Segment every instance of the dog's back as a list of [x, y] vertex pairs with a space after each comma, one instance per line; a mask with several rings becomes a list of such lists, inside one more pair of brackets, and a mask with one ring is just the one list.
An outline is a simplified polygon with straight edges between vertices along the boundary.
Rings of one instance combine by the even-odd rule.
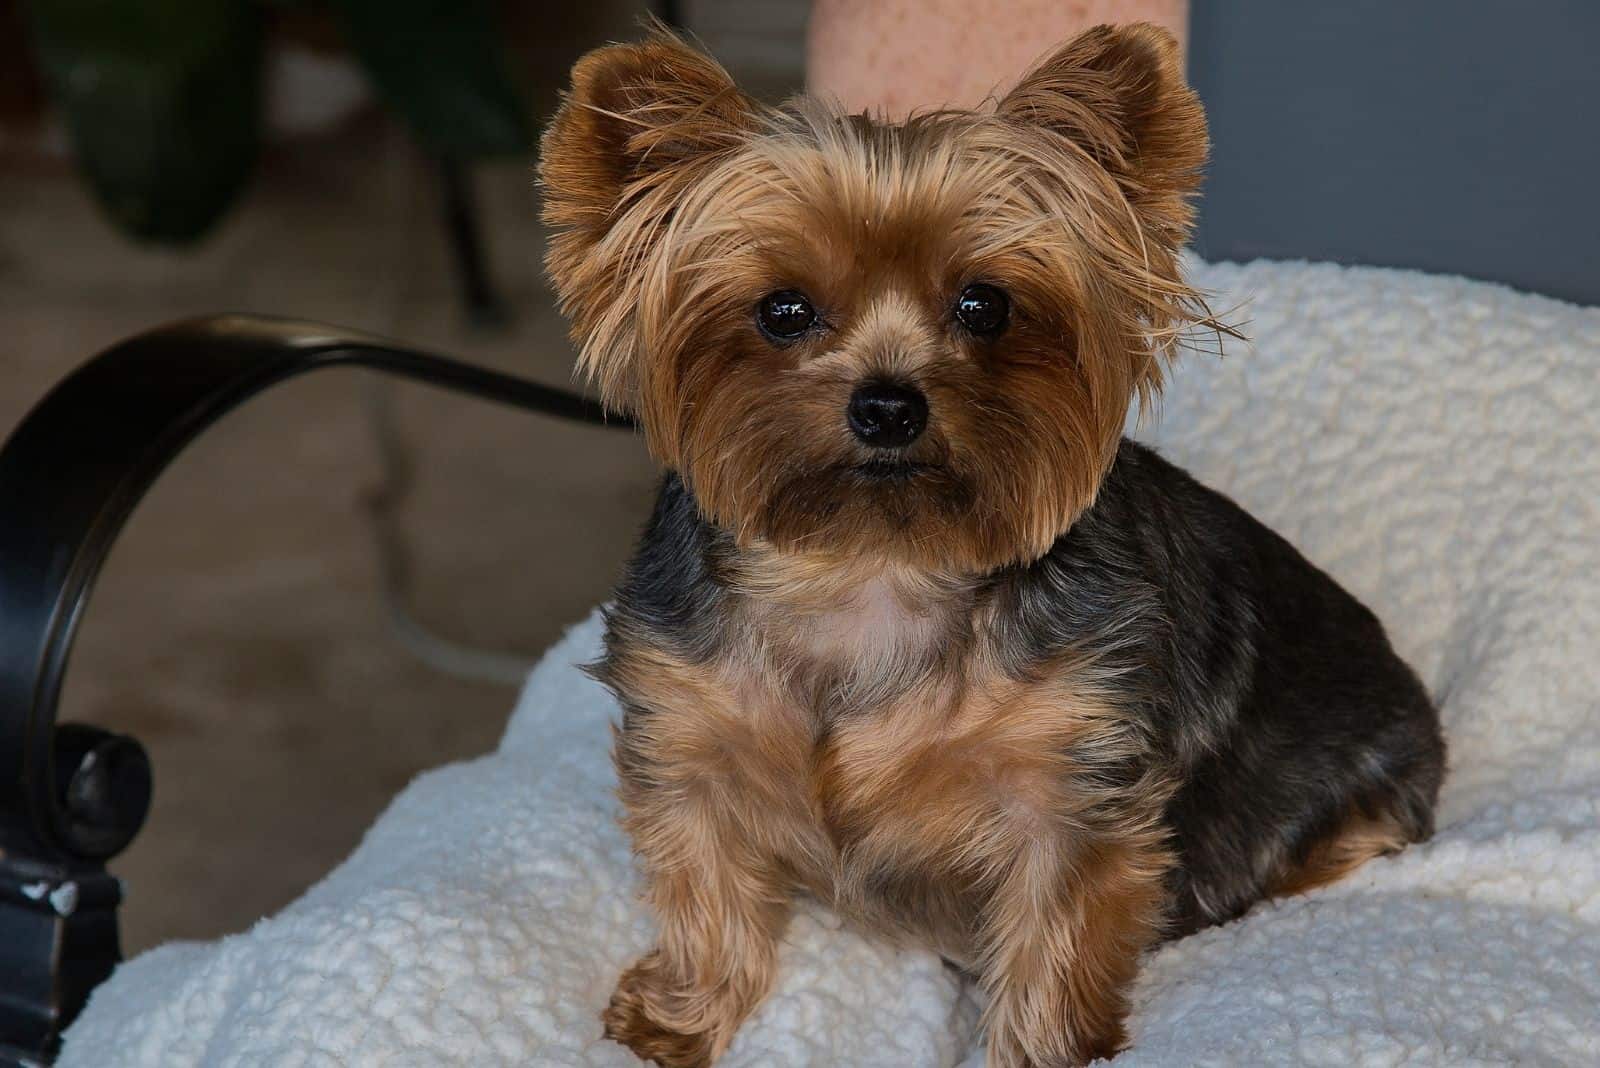
[[1166, 739], [1181, 782], [1165, 812], [1181, 859], [1173, 874], [1172, 931], [1179, 934], [1236, 916], [1264, 895], [1301, 891], [1337, 878], [1368, 858], [1428, 837], [1445, 764], [1437, 713], [1416, 675], [1393, 651], [1378, 618], [1283, 539], [1234, 504], [1143, 446], [1125, 441], [1093, 507], [1036, 568], [1077, 576], [1079, 586], [1056, 596], [1142, 606], [1128, 625], [1144, 646], [1131, 670], [1148, 674], [1146, 703], [1152, 731]]

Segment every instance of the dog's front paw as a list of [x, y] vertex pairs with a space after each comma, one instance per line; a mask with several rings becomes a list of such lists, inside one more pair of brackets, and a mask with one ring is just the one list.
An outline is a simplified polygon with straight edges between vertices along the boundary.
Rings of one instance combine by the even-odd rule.
[[672, 1006], [682, 1001], [682, 996], [667, 984], [655, 952], [643, 957], [622, 975], [607, 1007], [601, 1014], [605, 1036], [626, 1046], [640, 1057], [666, 1068], [705, 1068], [713, 1062], [716, 1052], [712, 1036], [706, 1033], [688, 1033], [672, 1026]]
[[1059, 1021], [1051, 1023], [1042, 1022], [1050, 1034], [1033, 1036], [1035, 1042], [1011, 1025], [992, 1026], [987, 1034], [986, 1068], [1076, 1068], [1103, 1059], [1114, 1058], [1125, 1045], [1125, 1035], [1119, 1023], [1102, 1029], [1101, 1033], [1065, 1043], [1060, 1042]]

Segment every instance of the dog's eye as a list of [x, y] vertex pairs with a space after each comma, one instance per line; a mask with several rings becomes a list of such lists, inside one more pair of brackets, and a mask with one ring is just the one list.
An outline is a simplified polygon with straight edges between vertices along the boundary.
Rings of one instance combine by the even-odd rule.
[[968, 330], [980, 336], [996, 336], [1005, 329], [1009, 316], [1009, 301], [1004, 291], [992, 285], [979, 283], [968, 286], [960, 294], [955, 305], [955, 315]]
[[814, 324], [817, 317], [814, 307], [804, 294], [793, 290], [781, 290], [768, 295], [759, 302], [757, 309], [757, 319], [762, 329], [771, 336], [781, 339], [791, 339], [800, 335]]

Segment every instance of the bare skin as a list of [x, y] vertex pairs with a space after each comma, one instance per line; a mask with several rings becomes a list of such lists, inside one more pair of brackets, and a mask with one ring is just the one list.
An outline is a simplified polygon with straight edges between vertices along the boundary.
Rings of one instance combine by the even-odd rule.
[[894, 119], [916, 110], [938, 107], [975, 107], [1000, 88], [1013, 84], [1033, 63], [1082, 30], [1101, 23], [1151, 22], [1168, 29], [1185, 42], [1189, 0], [814, 0], [807, 41], [808, 91], [839, 100], [850, 111], [870, 111]]

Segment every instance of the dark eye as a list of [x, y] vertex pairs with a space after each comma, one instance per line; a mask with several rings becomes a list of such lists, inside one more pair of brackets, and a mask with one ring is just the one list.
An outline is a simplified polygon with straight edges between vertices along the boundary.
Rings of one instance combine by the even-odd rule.
[[767, 334], [780, 339], [791, 339], [803, 333], [816, 322], [815, 308], [804, 294], [793, 290], [781, 290], [768, 295], [759, 302], [757, 309], [757, 318], [761, 327]]
[[1004, 291], [994, 286], [980, 283], [968, 286], [960, 294], [955, 305], [955, 315], [967, 329], [980, 336], [994, 336], [1003, 331], [1007, 324], [1009, 315], [1009, 301]]

